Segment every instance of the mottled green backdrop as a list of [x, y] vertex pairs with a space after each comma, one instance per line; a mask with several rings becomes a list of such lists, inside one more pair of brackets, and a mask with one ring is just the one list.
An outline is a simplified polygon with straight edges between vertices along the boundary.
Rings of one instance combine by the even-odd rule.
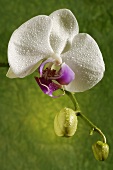
[[96, 133], [93, 137], [89, 136], [89, 128], [79, 117], [79, 123], [77, 133], [71, 138], [60, 138], [54, 135], [53, 122], [55, 114], [61, 110], [64, 106], [73, 107], [66, 96], [56, 99], [52, 99], [41, 92], [34, 79], [34, 74], [23, 79], [9, 79], [5, 76], [8, 68], [6, 67], [0, 67], [0, 170], [113, 170], [113, 82], [113, 8], [113, 0], [46, 0], [0, 0], [0, 63], [7, 63], [7, 45], [10, 37], [13, 31], [24, 22], [32, 17], [40, 14], [44, 14], [48, 15], [55, 10], [62, 8], [68, 8], [74, 13], [79, 23], [80, 28], [80, 32], [87, 32], [97, 41], [103, 54], [103, 57], [106, 64], [106, 70], [105, 75], [102, 81], [92, 89], [83, 93], [77, 93], [76, 96], [83, 112], [99, 127], [101, 128], [106, 135], [110, 148], [110, 154], [108, 159], [104, 162], [99, 162], [95, 160], [91, 150], [91, 146], [99, 137]]

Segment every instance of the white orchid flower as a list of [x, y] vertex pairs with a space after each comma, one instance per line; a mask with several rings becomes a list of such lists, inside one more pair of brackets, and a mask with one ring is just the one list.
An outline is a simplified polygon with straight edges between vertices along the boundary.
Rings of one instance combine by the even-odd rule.
[[10, 67], [7, 74], [7, 77], [12, 78], [18, 78], [16, 77], [22, 78], [31, 74], [37, 69], [40, 75], [41, 76], [35, 78], [40, 87], [44, 93], [48, 94], [49, 96], [53, 97], [53, 92], [58, 89], [64, 87], [66, 91], [75, 92], [82, 92], [87, 90], [91, 88], [97, 84], [102, 78], [105, 70], [104, 62], [99, 48], [97, 44], [93, 38], [89, 35], [85, 33], [79, 33], [79, 29], [77, 21], [75, 17], [71, 11], [67, 9], [61, 9], [52, 13], [50, 16], [42, 15], [37, 16], [29, 20], [23, 24], [16, 30], [15, 30], [10, 39], [8, 47], [8, 60]]

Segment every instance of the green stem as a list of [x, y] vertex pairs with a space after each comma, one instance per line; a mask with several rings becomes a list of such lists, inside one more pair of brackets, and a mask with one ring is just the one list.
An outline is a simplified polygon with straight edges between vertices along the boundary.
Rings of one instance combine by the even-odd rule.
[[67, 91], [65, 91], [65, 94], [67, 94], [71, 100], [74, 105], [75, 111], [78, 111], [79, 113], [80, 109], [78, 103], [73, 93], [71, 93]]
[[74, 106], [77, 116], [79, 116], [89, 124], [92, 129], [92, 132], [95, 131], [99, 133], [103, 139], [103, 142], [106, 143], [106, 138], [102, 131], [96, 126], [82, 113], [81, 114], [80, 108], [76, 99], [74, 95], [74, 94], [71, 93], [67, 91], [64, 92], [70, 97], [70, 98], [74, 105]]

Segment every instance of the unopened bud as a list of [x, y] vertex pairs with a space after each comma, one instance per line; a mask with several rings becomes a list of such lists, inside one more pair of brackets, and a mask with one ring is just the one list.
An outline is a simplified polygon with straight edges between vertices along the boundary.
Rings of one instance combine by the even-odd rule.
[[92, 149], [95, 157], [98, 161], [103, 161], [107, 159], [109, 152], [109, 147], [107, 143], [103, 143], [102, 141], [97, 141], [96, 143], [92, 145]]
[[76, 114], [74, 113], [76, 112], [69, 108], [65, 108], [63, 109], [55, 116], [54, 123], [54, 130], [57, 136], [64, 136], [66, 137], [73, 136], [76, 131], [77, 127], [77, 123], [78, 123]]

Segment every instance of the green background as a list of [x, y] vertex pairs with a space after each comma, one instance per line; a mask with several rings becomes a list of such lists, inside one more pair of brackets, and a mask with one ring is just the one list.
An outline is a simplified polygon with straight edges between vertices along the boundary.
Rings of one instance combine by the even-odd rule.
[[0, 0], [0, 63], [7, 63], [7, 45], [12, 32], [23, 23], [34, 16], [42, 14], [48, 15], [55, 10], [62, 8], [67, 8], [71, 10], [77, 18], [81, 32], [88, 32], [97, 42], [102, 52], [106, 67], [105, 75], [101, 82], [92, 89], [83, 93], [77, 93], [76, 97], [83, 112], [105, 133], [110, 149], [110, 153], [108, 159], [104, 162], [100, 162], [96, 161], [93, 155], [91, 147], [94, 142], [100, 138], [98, 134], [94, 134], [93, 136], [89, 136], [89, 131], [90, 129], [84, 121], [79, 118], [78, 130], [74, 136], [70, 138], [62, 138], [55, 136], [53, 128], [53, 123], [56, 113], [66, 106], [69, 107], [73, 107], [67, 96], [62, 97], [57, 99], [53, 99], [43, 94], [34, 80], [34, 74], [31, 75], [23, 79], [9, 79], [5, 76], [8, 69], [7, 67], [0, 67], [0, 170], [75, 170], [113, 170], [113, 82], [113, 8], [113, 0], [58, 0], [26, 0]]

